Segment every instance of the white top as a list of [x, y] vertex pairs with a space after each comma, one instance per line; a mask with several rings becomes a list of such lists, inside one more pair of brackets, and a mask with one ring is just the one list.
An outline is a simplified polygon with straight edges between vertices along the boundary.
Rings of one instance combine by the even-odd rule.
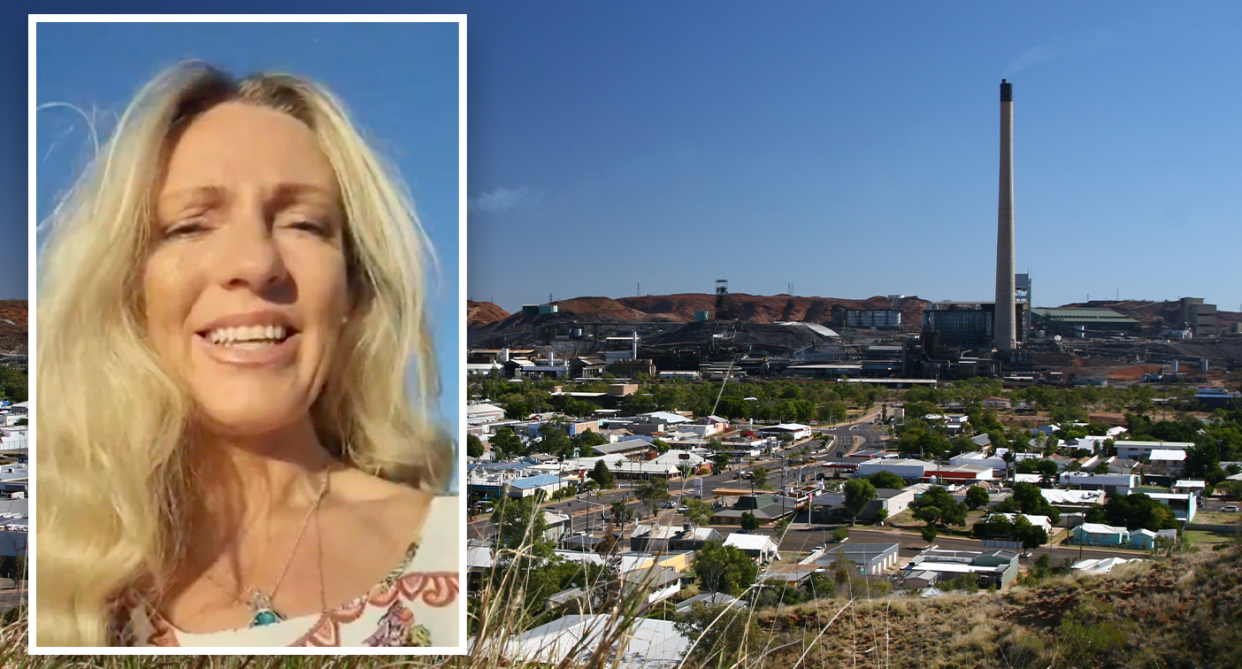
[[121, 645], [200, 648], [213, 647], [279, 647], [302, 646], [329, 647], [459, 647], [459, 581], [460, 529], [457, 496], [446, 496], [432, 500], [421, 540], [411, 546], [401, 564], [367, 592], [341, 606], [326, 612], [296, 617], [273, 624], [205, 634], [188, 633], [174, 627], [148, 605], [140, 604], [129, 609], [129, 623], [119, 631]]

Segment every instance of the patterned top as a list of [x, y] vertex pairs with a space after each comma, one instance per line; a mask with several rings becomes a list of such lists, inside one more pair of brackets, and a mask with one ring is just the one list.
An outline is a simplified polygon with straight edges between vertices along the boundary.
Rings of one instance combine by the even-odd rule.
[[456, 649], [459, 645], [459, 575], [460, 533], [457, 497], [436, 497], [431, 504], [422, 538], [410, 547], [401, 563], [366, 593], [329, 611], [292, 618], [269, 625], [203, 634], [187, 633], [176, 628], [145, 602], [127, 606], [129, 615], [117, 631], [118, 645], [200, 648], [213, 647], [432, 647]]

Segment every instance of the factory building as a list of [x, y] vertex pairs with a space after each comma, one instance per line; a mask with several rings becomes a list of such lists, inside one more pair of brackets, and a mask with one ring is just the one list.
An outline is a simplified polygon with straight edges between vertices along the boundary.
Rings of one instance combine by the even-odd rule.
[[1034, 328], [1048, 332], [1081, 337], [1088, 333], [1116, 333], [1120, 332], [1137, 333], [1141, 328], [1141, 322], [1107, 308], [1037, 308], [1032, 310], [1032, 323]]

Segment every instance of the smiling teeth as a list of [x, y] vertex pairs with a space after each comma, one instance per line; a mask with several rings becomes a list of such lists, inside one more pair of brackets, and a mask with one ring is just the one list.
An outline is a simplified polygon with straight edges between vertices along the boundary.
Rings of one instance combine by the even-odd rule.
[[237, 343], [254, 342], [278, 342], [286, 338], [286, 327], [277, 325], [270, 325], [266, 326], [246, 326], [223, 328], [218, 328], [207, 333], [206, 338], [211, 344], [229, 345]]

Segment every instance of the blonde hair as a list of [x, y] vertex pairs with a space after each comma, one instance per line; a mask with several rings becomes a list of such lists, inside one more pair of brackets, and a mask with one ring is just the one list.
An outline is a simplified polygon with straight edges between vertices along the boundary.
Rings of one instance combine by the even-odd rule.
[[[385, 478], [437, 491], [447, 485], [453, 464], [452, 443], [431, 418], [440, 389], [424, 309], [423, 269], [431, 253], [405, 190], [351, 123], [341, 103], [330, 92], [308, 80], [284, 74], [261, 74], [238, 80], [202, 63], [181, 63], [144, 85], [120, 118], [112, 136], [46, 222], [52, 234], [40, 258], [37, 357], [39, 412], [37, 418], [37, 636], [40, 646], [98, 646], [108, 644], [110, 609], [125, 592], [168, 576], [180, 557], [192, 492], [187, 452], [195, 405], [181, 382], [168, 373], [146, 341], [140, 277], [153, 226], [153, 198], [173, 136], [193, 119], [218, 104], [235, 100], [275, 109], [299, 119], [311, 129], [335, 171], [347, 220], [345, 246], [353, 311], [312, 414], [319, 438], [342, 463]], [[407, 387], [405, 361], [414, 361], [418, 380], [414, 390]]]

